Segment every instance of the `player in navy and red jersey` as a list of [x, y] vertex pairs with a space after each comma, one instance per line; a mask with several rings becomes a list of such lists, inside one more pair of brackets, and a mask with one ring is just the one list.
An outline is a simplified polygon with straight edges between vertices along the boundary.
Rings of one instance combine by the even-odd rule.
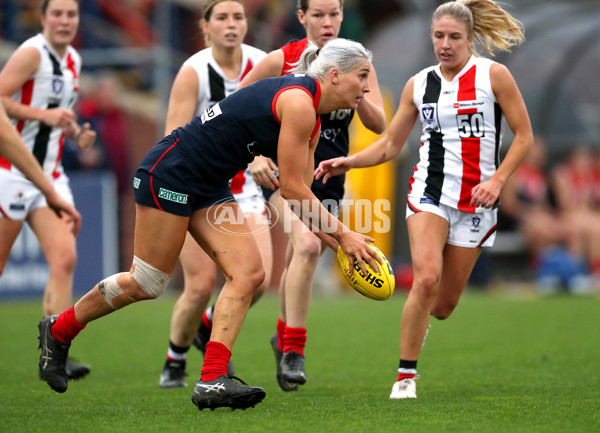
[[[417, 361], [428, 330], [430, 315], [438, 319], [448, 318], [456, 306], [483, 246], [492, 246], [495, 236], [498, 197], [505, 182], [522, 162], [534, 139], [526, 107], [515, 81], [506, 67], [490, 60], [477, 56], [472, 44], [475, 37], [490, 54], [496, 49], [507, 50], [524, 39], [521, 24], [491, 0], [460, 0], [442, 4], [433, 14], [431, 32], [434, 50], [440, 64], [425, 69], [410, 79], [403, 90], [398, 110], [384, 136], [363, 151], [351, 156], [322, 162], [315, 175], [324, 181], [351, 168], [372, 166], [388, 161], [400, 152], [418, 117], [422, 125], [420, 157], [411, 179], [406, 212], [414, 279], [401, 319], [400, 344], [401, 354], [397, 380], [390, 395], [392, 399], [416, 398], [416, 376]], [[504, 116], [515, 137], [503, 161], [499, 162], [499, 149], [502, 138], [501, 122]]]
[[[320, 257], [326, 246], [313, 234], [304, 230], [302, 222], [295, 217], [276, 189], [279, 185], [276, 178], [277, 163], [258, 157], [249, 167], [258, 184], [262, 185], [265, 196], [284, 219], [292, 221], [288, 235], [289, 240], [286, 256], [286, 267], [283, 272], [279, 287], [281, 310], [276, 326], [277, 332], [270, 340], [275, 355], [278, 385], [285, 391], [296, 391], [299, 385], [306, 382], [304, 359], [307, 334], [306, 324], [310, 303], [314, 273]], [[306, 29], [307, 37], [298, 41], [293, 41], [267, 55], [242, 81], [243, 86], [263, 78], [284, 75], [290, 72], [309, 43], [322, 47], [327, 41], [337, 37], [343, 17], [343, 0], [298, 0], [298, 19]], [[321, 115], [321, 134], [315, 154], [315, 167], [323, 160], [347, 155], [349, 150], [348, 128], [354, 114], [354, 109], [341, 109]], [[368, 81], [372, 90], [361, 102], [356, 109], [361, 120], [368, 129], [380, 134], [385, 128], [386, 121], [382, 98], [375, 73], [373, 69]], [[344, 195], [344, 176], [339, 176], [324, 185], [320, 180], [314, 179], [310, 190], [337, 217], [339, 204]]]
[[[73, 204], [73, 199], [68, 178], [64, 172], [61, 161], [63, 145], [67, 135], [75, 140], [80, 147], [87, 148], [93, 144], [96, 134], [87, 124], [79, 128], [72, 110], [78, 96], [81, 57], [70, 44], [76, 35], [79, 22], [79, 3], [75, 0], [44, 0], [41, 10], [42, 32], [21, 44], [0, 72], [0, 93], [8, 114], [29, 151], [34, 155], [55, 188], [64, 199]], [[38, 240], [48, 263], [49, 273], [43, 300], [43, 312], [46, 316], [59, 313], [70, 305], [72, 297], [73, 276], [77, 258], [75, 237], [69, 220], [58, 217], [48, 204], [43, 193], [6, 159], [0, 158], [0, 272], [5, 268], [12, 246], [20, 231], [24, 221], [28, 223]], [[70, 378], [76, 379], [88, 375], [90, 366], [67, 360], [67, 371]]]
[[[207, 47], [192, 56], [184, 62], [172, 87], [164, 135], [170, 134], [173, 130], [190, 122], [195, 115], [200, 115], [204, 110], [237, 90], [241, 79], [267, 54], [263, 51], [243, 43], [248, 27], [243, 0], [212, 0], [204, 6], [201, 25]], [[184, 279], [184, 289], [173, 309], [167, 358], [160, 376], [159, 386], [163, 388], [186, 387], [186, 360], [189, 349], [193, 342], [203, 353], [210, 338], [213, 306], [202, 316], [214, 291], [217, 274], [216, 265], [188, 233], [180, 257]], [[231, 189], [244, 214], [257, 242], [265, 270], [265, 279], [253, 298], [253, 303], [260, 298], [270, 281], [272, 259], [270, 230], [264, 229], [269, 226], [264, 199], [260, 190], [247, 169], [239, 171], [231, 181]], [[229, 375], [233, 375], [233, 364], [230, 362]]]
[[245, 408], [254, 406], [265, 397], [264, 389], [235, 382], [226, 375], [233, 345], [241, 328], [252, 298], [265, 276], [258, 248], [229, 186], [229, 180], [259, 154], [278, 159], [282, 197], [304, 204], [297, 209], [301, 217], [313, 216], [306, 224], [318, 229], [318, 236], [333, 249], [340, 248], [366, 272], [365, 261], [375, 268], [380, 260], [367, 243], [371, 238], [351, 231], [323, 208], [308, 186], [313, 176], [313, 155], [320, 126], [319, 115], [340, 108], [355, 109], [369, 89], [370, 53], [360, 43], [339, 39], [330, 42], [317, 53], [316, 47], [307, 49], [299, 61], [298, 70], [304, 74], [264, 80], [236, 92], [210, 107], [183, 127], [178, 128], [158, 143], [143, 159], [134, 178], [136, 220], [133, 263], [130, 271], [110, 276], [99, 283], [72, 307], [60, 315], [42, 319], [39, 324], [41, 349], [40, 368], [43, 377], [54, 391], [63, 392], [68, 388], [64, 364], [71, 342], [88, 323], [137, 301], [160, 297], [168, 284], [188, 231], [222, 270], [227, 279], [215, 303], [211, 338], [207, 345], [201, 374], [191, 399], [199, 409], [220, 407]]

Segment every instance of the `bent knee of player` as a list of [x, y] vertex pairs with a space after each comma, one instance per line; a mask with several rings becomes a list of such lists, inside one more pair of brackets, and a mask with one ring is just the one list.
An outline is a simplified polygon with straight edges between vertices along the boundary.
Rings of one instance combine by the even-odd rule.
[[448, 301], [443, 303], [437, 304], [439, 303], [435, 303], [431, 311], [432, 316], [439, 320], [444, 320], [448, 318], [453, 312], [457, 306], [457, 302], [452, 302]]

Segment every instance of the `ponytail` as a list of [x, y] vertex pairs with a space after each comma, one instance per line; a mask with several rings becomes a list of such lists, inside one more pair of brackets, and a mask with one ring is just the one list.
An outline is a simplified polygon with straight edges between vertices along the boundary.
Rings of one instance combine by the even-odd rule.
[[[508, 52], [512, 46], [521, 44], [524, 40], [524, 31], [522, 23], [513, 17], [492, 0], [457, 0], [440, 5], [433, 14], [432, 21], [436, 20], [444, 16], [450, 16], [463, 23], [467, 30], [467, 35], [477, 41], [485, 51], [492, 55], [495, 49]], [[472, 53], [477, 54], [472, 47]]]

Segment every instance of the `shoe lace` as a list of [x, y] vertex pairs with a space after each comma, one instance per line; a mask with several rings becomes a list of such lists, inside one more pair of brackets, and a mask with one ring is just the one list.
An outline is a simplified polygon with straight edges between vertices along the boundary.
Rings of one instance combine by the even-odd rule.
[[248, 386], [247, 383], [240, 378], [236, 376], [232, 375], [233, 376], [229, 376], [229, 379], [235, 380], [242, 384], [242, 385], [247, 386]]

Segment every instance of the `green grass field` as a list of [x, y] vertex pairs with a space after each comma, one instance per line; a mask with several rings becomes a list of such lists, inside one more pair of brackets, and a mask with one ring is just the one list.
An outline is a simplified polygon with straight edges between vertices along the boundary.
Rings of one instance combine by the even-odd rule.
[[406, 295], [398, 294], [388, 302], [375, 302], [352, 293], [336, 298], [315, 298], [310, 312], [306, 367], [308, 382], [295, 393], [282, 393], [276, 384], [274, 359], [269, 343], [278, 313], [277, 300], [271, 295], [251, 309], [232, 355], [238, 375], [250, 384], [264, 387], [268, 395], [261, 405], [246, 411], [224, 409], [199, 412], [189, 399], [199, 374], [203, 357], [193, 348], [188, 359], [188, 389], [162, 390], [157, 383], [166, 353], [170, 316], [175, 298], [167, 295], [158, 301], [137, 304], [90, 324], [75, 341], [70, 354], [92, 365], [92, 374], [83, 380], [70, 383], [66, 394], [57, 394], [38, 378], [37, 323], [41, 317], [41, 300], [0, 303], [1, 356], [0, 397], [0, 431], [5, 432], [413, 432], [600, 432], [600, 300], [562, 296], [543, 299], [520, 299], [467, 292], [453, 317], [444, 322], [434, 322], [419, 363], [418, 400], [393, 402], [387, 398], [396, 376], [400, 314]]

